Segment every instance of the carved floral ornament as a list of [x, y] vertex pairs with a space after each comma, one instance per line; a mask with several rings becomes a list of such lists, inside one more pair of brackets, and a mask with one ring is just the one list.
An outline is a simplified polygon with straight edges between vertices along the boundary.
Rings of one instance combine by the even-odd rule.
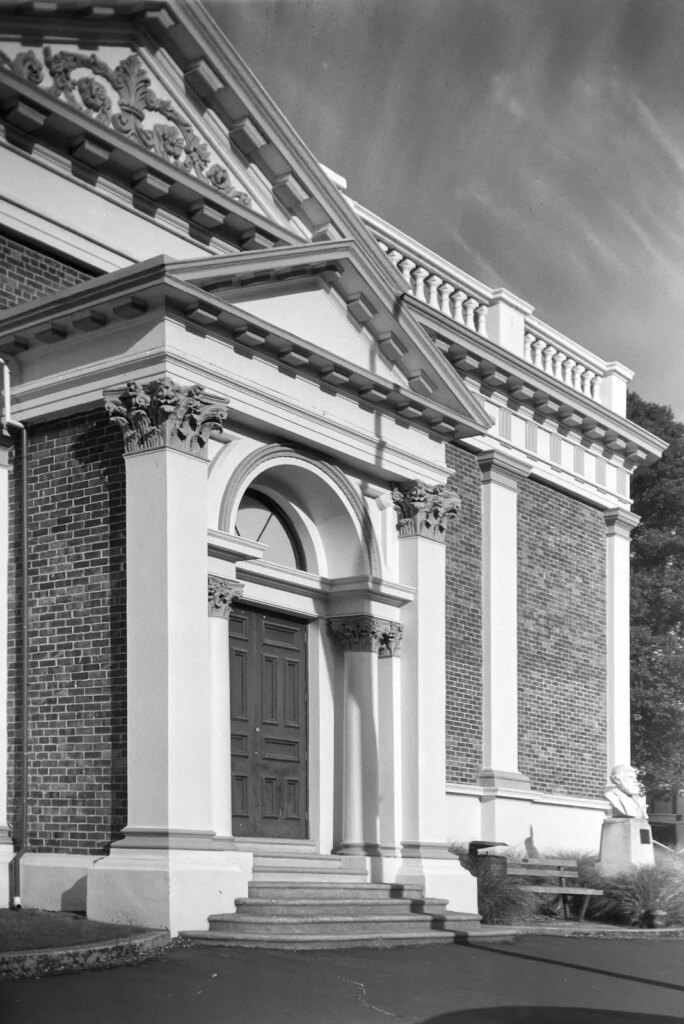
[[398, 517], [397, 528], [400, 537], [417, 535], [429, 537], [436, 540], [444, 540], [447, 522], [456, 518], [461, 506], [461, 501], [456, 491], [447, 485], [429, 486], [417, 480], [410, 483], [396, 485], [392, 492], [392, 498]]
[[[113, 69], [96, 55], [64, 50], [54, 53], [47, 44], [42, 51], [42, 61], [33, 50], [22, 51], [13, 58], [0, 50], [0, 67], [10, 71], [34, 85], [44, 87], [51, 96], [61, 100], [126, 138], [142, 146], [176, 167], [211, 185], [227, 196], [247, 206], [251, 205], [251, 198], [232, 183], [228, 170], [218, 162], [213, 164], [209, 147], [195, 132], [191, 123], [168, 99], [161, 99], [153, 90], [150, 74], [138, 53], [131, 53]], [[83, 69], [90, 71], [90, 75], [72, 77], [73, 73]], [[49, 88], [46, 83], [46, 69], [49, 77]], [[164, 119], [155, 121], [151, 114]]]
[[229, 619], [231, 606], [233, 600], [240, 597], [244, 589], [244, 585], [235, 581], [211, 575], [208, 578], [208, 610], [209, 616]]
[[367, 615], [354, 615], [330, 620], [330, 628], [344, 650], [376, 653], [380, 657], [391, 657], [399, 655], [401, 641], [403, 634], [403, 624]]
[[122, 428], [126, 454], [163, 447], [170, 447], [195, 455], [206, 456], [206, 444], [213, 433], [220, 433], [227, 411], [227, 404], [211, 404], [202, 386], [196, 385], [186, 387], [179, 385], [168, 376], [162, 379], [143, 384], [129, 381], [124, 392], [117, 395], [105, 395], [105, 407], [111, 421]]

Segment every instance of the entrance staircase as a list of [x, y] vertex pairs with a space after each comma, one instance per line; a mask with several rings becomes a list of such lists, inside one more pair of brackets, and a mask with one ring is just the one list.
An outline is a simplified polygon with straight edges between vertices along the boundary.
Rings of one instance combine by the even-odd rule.
[[446, 900], [426, 899], [420, 886], [368, 882], [367, 872], [350, 869], [347, 857], [317, 854], [313, 843], [303, 841], [288, 843], [261, 840], [250, 842], [248, 848], [254, 850], [254, 871], [248, 897], [236, 900], [236, 913], [210, 915], [208, 931], [183, 932], [183, 936], [199, 944], [270, 949], [312, 949], [358, 947], [383, 947], [432, 944], [512, 941], [515, 933], [512, 929], [481, 926], [478, 915], [446, 911]]

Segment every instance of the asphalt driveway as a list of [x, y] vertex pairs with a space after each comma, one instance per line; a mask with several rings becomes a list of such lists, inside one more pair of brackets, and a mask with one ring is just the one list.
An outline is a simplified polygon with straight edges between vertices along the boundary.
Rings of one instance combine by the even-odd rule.
[[684, 1021], [684, 940], [607, 940], [535, 936], [497, 947], [448, 946], [375, 950], [289, 952], [194, 948], [175, 949], [139, 966], [90, 973], [0, 983], [0, 1021], [4, 1024], [264, 1024], [365, 1024], [394, 1021], [418, 1024], [637, 1024], [661, 1021]]

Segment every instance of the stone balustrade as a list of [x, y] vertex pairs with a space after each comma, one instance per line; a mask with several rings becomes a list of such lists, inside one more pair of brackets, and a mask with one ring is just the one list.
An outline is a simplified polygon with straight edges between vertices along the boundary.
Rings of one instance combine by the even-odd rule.
[[533, 318], [528, 318], [524, 338], [523, 357], [528, 363], [583, 395], [598, 402], [602, 401], [601, 386], [607, 366], [587, 351]]
[[487, 304], [469, 290], [454, 276], [447, 277], [435, 272], [433, 268], [415, 259], [401, 250], [379, 240], [378, 244], [403, 277], [411, 293], [415, 298], [484, 338], [488, 338], [486, 321], [488, 308]]

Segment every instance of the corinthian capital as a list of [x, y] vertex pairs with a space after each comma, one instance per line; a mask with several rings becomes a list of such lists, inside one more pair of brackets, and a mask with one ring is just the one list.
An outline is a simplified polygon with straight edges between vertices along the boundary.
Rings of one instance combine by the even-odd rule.
[[407, 484], [400, 484], [395, 486], [392, 492], [392, 498], [398, 517], [397, 528], [400, 537], [417, 535], [429, 537], [436, 540], [444, 540], [447, 521], [456, 518], [461, 506], [461, 501], [456, 491], [447, 485], [429, 486], [417, 480]]
[[240, 597], [244, 589], [244, 585], [235, 581], [211, 575], [208, 578], [208, 615], [214, 617], [229, 618], [232, 601]]
[[227, 413], [227, 403], [212, 404], [204, 394], [204, 387], [197, 385], [183, 387], [167, 376], [162, 379], [143, 384], [133, 381], [128, 383], [125, 390], [117, 395], [105, 395], [105, 408], [111, 420], [122, 428], [126, 453], [131, 453], [163, 447], [169, 447], [192, 454], [206, 457], [206, 445], [212, 433], [219, 433]]
[[403, 630], [403, 624], [367, 615], [353, 615], [329, 620], [331, 630], [342, 646], [344, 650], [376, 653], [380, 657], [398, 656]]

